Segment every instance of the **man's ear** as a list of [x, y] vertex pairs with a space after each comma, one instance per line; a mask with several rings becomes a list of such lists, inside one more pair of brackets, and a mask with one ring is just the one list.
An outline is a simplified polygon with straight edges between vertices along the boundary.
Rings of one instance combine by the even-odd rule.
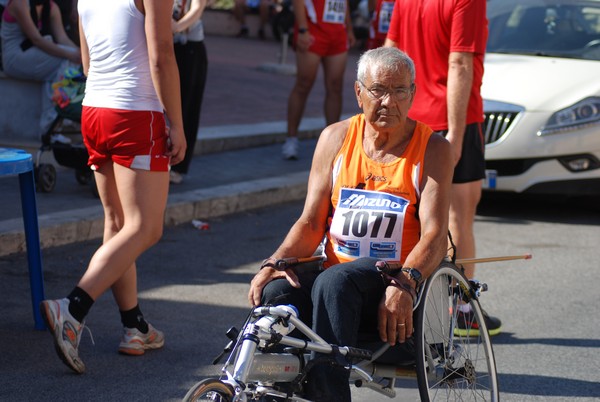
[[355, 81], [354, 88], [357, 101], [359, 108], [361, 109], [363, 108], [363, 104], [360, 96], [362, 89], [358, 81]]
[[412, 105], [414, 101], [417, 87], [416, 88], [416, 84], [412, 83], [413, 88], [410, 99], [410, 104], [409, 108], [413, 106]]

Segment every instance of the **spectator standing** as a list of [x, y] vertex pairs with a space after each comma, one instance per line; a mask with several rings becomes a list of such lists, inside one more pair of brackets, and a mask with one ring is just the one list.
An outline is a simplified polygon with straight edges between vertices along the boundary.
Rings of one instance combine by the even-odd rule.
[[187, 149], [183, 161], [171, 168], [170, 177], [170, 183], [177, 184], [182, 182], [187, 174], [194, 155], [194, 150], [198, 134], [199, 122], [207, 75], [208, 62], [202, 18], [203, 13], [207, 5], [207, 0], [174, 0], [172, 28], [174, 36], [174, 49], [179, 72], [184, 130], [186, 134]]
[[295, 17], [294, 41], [296, 53], [296, 62], [297, 70], [295, 83], [288, 100], [287, 123], [287, 138], [281, 150], [285, 159], [296, 159], [298, 155], [298, 130], [307, 100], [317, 75], [320, 64], [323, 66], [325, 86], [324, 114], [327, 126], [339, 121], [341, 115], [343, 82], [349, 47], [353, 46], [355, 42], [347, 0], [293, 0], [293, 6]]
[[3, 70], [8, 76], [28, 80], [32, 80], [44, 82], [41, 97], [42, 112], [40, 122], [40, 133], [44, 133], [57, 115], [51, 100], [52, 94], [51, 84], [70, 64], [81, 65], [80, 49], [67, 35], [64, 28], [60, 10], [52, 0], [9, 0], [3, 13], [1, 29]]
[[[111, 289], [119, 309], [124, 329], [118, 351], [130, 355], [141, 355], [148, 349], [161, 348], [164, 343], [164, 335], [146, 321], [138, 304], [136, 258], [161, 238], [169, 185], [169, 163], [176, 164], [183, 159], [186, 147], [182, 121], [178, 71], [174, 54], [171, 24], [172, 3], [158, 0], [78, 0], [80, 35], [84, 73], [88, 76], [82, 114], [82, 132], [89, 155], [88, 163], [94, 172], [105, 215], [103, 244], [94, 254], [85, 272], [67, 298], [43, 301], [39, 307], [52, 335], [58, 355], [69, 368], [78, 373], [84, 373], [85, 367], [78, 350], [84, 320], [95, 301], [107, 290]], [[165, 114], [169, 125], [167, 132]]]
[[[485, 176], [484, 145], [482, 126], [484, 118], [482, 98], [480, 92], [483, 74], [483, 62], [488, 33], [486, 13], [486, 0], [396, 0], [385, 45], [397, 47], [404, 51], [415, 61], [417, 90], [414, 103], [409, 113], [410, 117], [428, 124], [433, 130], [441, 132], [452, 144], [455, 164], [450, 211], [449, 228], [457, 248], [457, 259], [475, 257], [474, 220], [482, 189], [482, 180]], [[485, 315], [489, 332], [494, 335], [500, 332], [501, 323], [499, 319]], [[472, 278], [475, 270], [474, 264], [465, 264], [466, 276]], [[465, 305], [465, 314], [470, 314], [469, 305]]]

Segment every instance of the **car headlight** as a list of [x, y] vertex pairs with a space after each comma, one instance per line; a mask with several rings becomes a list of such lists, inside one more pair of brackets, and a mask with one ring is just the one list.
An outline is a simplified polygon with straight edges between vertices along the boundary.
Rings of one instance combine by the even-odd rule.
[[577, 103], [571, 106], [556, 112], [550, 117], [547, 123], [538, 133], [538, 135], [544, 135], [566, 130], [570, 130], [576, 127], [592, 124], [596, 124], [600, 123], [600, 97], [590, 97], [584, 99]]

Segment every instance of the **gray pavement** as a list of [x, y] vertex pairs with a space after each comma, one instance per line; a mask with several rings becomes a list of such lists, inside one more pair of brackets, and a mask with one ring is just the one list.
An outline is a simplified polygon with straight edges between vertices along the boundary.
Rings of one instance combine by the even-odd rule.
[[[57, 357], [48, 331], [33, 331], [25, 257], [21, 254], [0, 257], [0, 288], [2, 316], [0, 322], [0, 401], [179, 401], [196, 381], [217, 374], [220, 367], [209, 364], [227, 342], [224, 332], [232, 325], [240, 327], [248, 311], [247, 295], [249, 283], [261, 261], [277, 247], [301, 211], [302, 202], [298, 201], [211, 219], [210, 231], [199, 231], [189, 224], [168, 227], [161, 241], [141, 256], [138, 262], [138, 283], [140, 304], [148, 319], [166, 334], [165, 348], [138, 357], [120, 356], [116, 351], [121, 331], [117, 308], [110, 293], [103, 295], [94, 305], [86, 322], [93, 335], [94, 344], [86, 330], [83, 334], [79, 353], [89, 369], [83, 376], [74, 375]], [[503, 197], [480, 204], [475, 224], [479, 257], [532, 254], [534, 259], [479, 264], [476, 277], [491, 286], [481, 297], [483, 308], [504, 320], [502, 333], [493, 338], [502, 401], [587, 402], [598, 401], [600, 397], [600, 349], [598, 305], [600, 301], [598, 268], [600, 231], [600, 214], [596, 206], [559, 202], [552, 198]], [[46, 294], [50, 298], [62, 297], [70, 291], [85, 269], [99, 241], [89, 241], [46, 249], [44, 253]], [[394, 402], [413, 402], [419, 400], [415, 381], [406, 380], [399, 384]], [[353, 389], [353, 402], [383, 402], [392, 400], [367, 390]]]
[[[299, 161], [286, 161], [281, 158], [280, 147], [285, 138], [287, 98], [294, 82], [293, 75], [279, 73], [278, 63], [281, 46], [277, 42], [214, 36], [209, 36], [206, 40], [209, 58], [209, 70], [195, 156], [189, 176], [183, 184], [172, 187], [165, 219], [167, 225], [182, 223], [194, 219], [205, 219], [304, 197], [311, 157], [317, 137], [325, 124], [323, 116], [324, 87], [321, 70], [309, 98], [301, 127], [301, 148]], [[57, 186], [52, 193], [37, 193], [41, 240], [43, 248], [101, 237], [102, 231], [102, 210], [99, 202], [88, 188], [76, 182], [73, 169], [58, 166]], [[17, 178], [0, 178], [0, 255], [23, 252], [25, 248]], [[351, 50], [345, 77], [343, 116], [350, 116], [358, 111], [352, 88], [359, 51]], [[4, 144], [26, 149], [35, 156], [40, 144]], [[41, 162], [56, 164], [50, 151], [41, 155]], [[294, 55], [291, 51], [286, 62], [293, 67]]]

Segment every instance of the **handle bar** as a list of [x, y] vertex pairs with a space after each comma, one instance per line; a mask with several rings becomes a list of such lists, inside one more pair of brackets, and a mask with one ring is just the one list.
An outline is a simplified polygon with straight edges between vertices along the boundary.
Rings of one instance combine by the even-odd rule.
[[302, 263], [305, 263], [317, 261], [322, 261], [324, 258], [321, 256], [312, 256], [310, 257], [292, 257], [284, 258], [276, 260], [274, 264], [276, 270], [280, 271], [284, 271], [286, 269]]

